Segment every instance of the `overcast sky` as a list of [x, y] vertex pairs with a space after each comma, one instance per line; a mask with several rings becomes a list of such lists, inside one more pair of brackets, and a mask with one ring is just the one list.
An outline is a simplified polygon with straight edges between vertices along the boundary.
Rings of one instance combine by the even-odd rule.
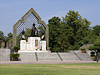
[[98, 24], [99, 26], [100, 24], [100, 0], [0, 0], [0, 31], [3, 31], [6, 36], [8, 36], [6, 35], [10, 32], [13, 33], [13, 25], [20, 19], [21, 19], [22, 16], [31, 8], [33, 8], [45, 23], [48, 24], [48, 20], [55, 16], [56, 16], [62, 19], [62, 15], [64, 17], [69, 11], [70, 10], [78, 11], [79, 13], [82, 17], [83, 18], [85, 18], [91, 22], [91, 25], [89, 26], [93, 26], [92, 27]]

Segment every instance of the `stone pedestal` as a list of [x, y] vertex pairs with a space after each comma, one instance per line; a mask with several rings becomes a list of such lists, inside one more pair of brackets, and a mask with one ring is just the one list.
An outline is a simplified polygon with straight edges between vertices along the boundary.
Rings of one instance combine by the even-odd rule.
[[21, 40], [20, 43], [20, 50], [26, 50], [26, 40]]
[[28, 39], [27, 50], [36, 50], [36, 46], [40, 46], [40, 37], [29, 37]]
[[41, 41], [42, 51], [46, 51], [46, 41]]
[[[24, 51], [22, 50], [27, 51], [36, 51], [37, 48], [36, 47], [38, 46], [43, 49], [40, 51], [46, 51], [46, 41], [40, 41], [40, 37], [30, 37], [29, 36], [28, 41], [27, 43], [26, 40], [21, 40], [20, 43], [20, 50]], [[37, 50], [37, 52], [39, 51], [41, 50]]]
[[26, 50], [29, 50], [29, 47], [30, 43], [28, 42], [26, 42]]
[[27, 50], [35, 50], [35, 39], [36, 38], [30, 37], [28, 39], [28, 46]]

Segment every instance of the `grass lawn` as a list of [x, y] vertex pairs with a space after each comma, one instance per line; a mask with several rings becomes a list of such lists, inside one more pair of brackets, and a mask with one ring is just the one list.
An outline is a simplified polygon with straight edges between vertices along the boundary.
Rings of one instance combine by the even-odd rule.
[[14, 64], [4, 65], [0, 65], [0, 75], [100, 75], [100, 63], [91, 63], [89, 64]]

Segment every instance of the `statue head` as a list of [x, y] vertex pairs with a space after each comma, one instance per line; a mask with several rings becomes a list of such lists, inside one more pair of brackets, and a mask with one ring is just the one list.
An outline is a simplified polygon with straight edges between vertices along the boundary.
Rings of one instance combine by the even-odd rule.
[[33, 27], [35, 27], [35, 24], [33, 22]]
[[26, 33], [25, 32], [23, 27], [23, 29], [22, 34]]

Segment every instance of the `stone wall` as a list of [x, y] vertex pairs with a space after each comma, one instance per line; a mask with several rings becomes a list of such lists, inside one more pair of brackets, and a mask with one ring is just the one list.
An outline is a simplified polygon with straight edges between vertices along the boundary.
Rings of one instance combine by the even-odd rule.
[[10, 61], [9, 53], [10, 55], [10, 49], [0, 49], [0, 61]]

